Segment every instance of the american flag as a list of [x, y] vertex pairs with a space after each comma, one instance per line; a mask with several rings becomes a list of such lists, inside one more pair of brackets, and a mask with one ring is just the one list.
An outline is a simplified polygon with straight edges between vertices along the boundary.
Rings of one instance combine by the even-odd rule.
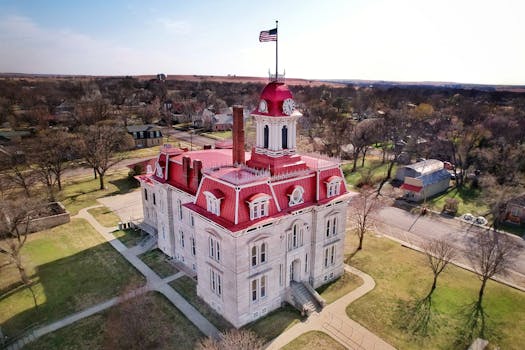
[[277, 41], [277, 28], [275, 28], [268, 31], [261, 31], [259, 36], [259, 40], [260, 42]]

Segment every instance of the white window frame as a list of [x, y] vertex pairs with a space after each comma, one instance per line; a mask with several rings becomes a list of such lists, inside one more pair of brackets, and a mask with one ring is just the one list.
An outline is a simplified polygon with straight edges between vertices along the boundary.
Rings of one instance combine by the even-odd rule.
[[216, 261], [220, 262], [220, 241], [211, 235], [209, 238], [209, 245], [208, 243], [209, 249], [209, 257]]
[[289, 195], [289, 206], [292, 206], [304, 203], [304, 199], [303, 196], [305, 191], [303, 187], [301, 186], [296, 186], [293, 190]]
[[298, 248], [304, 245], [304, 226], [299, 224], [300, 223], [297, 223], [292, 226], [292, 228], [288, 234], [288, 250], [290, 251]]
[[337, 215], [331, 215], [326, 218], [325, 233], [325, 237], [327, 238], [338, 235], [338, 220], [339, 222]]
[[192, 235], [190, 239], [191, 239], [191, 251], [193, 256], [197, 255], [196, 254], [196, 246], [195, 237]]
[[184, 238], [184, 234], [183, 230], [179, 230], [179, 242], [181, 246], [181, 248], [184, 248], [185, 246]]
[[206, 198], [207, 210], [209, 212], [218, 216], [220, 216], [220, 212], [221, 200], [223, 198], [216, 198], [214, 194], [210, 192], [206, 191], [205, 190], [204, 194]]
[[255, 245], [251, 247], [250, 252], [250, 264], [252, 267], [257, 266], [258, 262], [258, 247]]
[[210, 290], [215, 294], [220, 297], [222, 296], [222, 279], [221, 274], [217, 271], [213, 269], [210, 268]]
[[182, 221], [183, 218], [182, 203], [180, 199], [177, 199], [177, 205], [178, 217], [179, 221]]
[[269, 215], [269, 201], [271, 197], [267, 195], [266, 195], [251, 201], [247, 202], [249, 206], [250, 212], [250, 220], [253, 220], [261, 218]]
[[328, 182], [326, 182], [327, 188], [327, 198], [328, 198], [339, 195], [340, 194], [342, 178], [341, 177], [337, 177]]

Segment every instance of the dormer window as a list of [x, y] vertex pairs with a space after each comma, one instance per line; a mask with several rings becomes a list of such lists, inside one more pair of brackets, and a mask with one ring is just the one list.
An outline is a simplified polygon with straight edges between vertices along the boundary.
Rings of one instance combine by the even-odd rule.
[[289, 200], [289, 206], [293, 206], [304, 202], [303, 193], [304, 195], [304, 188], [301, 186], [293, 186], [292, 191], [289, 195], [290, 199]]
[[219, 190], [214, 190], [210, 191], [204, 191], [204, 194], [206, 198], [207, 211], [218, 216], [220, 216], [220, 207], [221, 201], [224, 197], [224, 194]]
[[342, 178], [338, 176], [330, 176], [325, 182], [327, 186], [327, 197], [329, 198], [340, 194], [340, 190], [341, 186]]
[[250, 212], [250, 220], [254, 220], [259, 218], [264, 217], [269, 215], [269, 201], [271, 197], [268, 195], [263, 193], [259, 193], [250, 197], [247, 202]]

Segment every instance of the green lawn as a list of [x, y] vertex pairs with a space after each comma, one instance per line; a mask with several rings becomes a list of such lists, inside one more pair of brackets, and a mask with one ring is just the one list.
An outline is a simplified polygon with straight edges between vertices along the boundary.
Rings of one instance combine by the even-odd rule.
[[138, 257], [162, 278], [170, 276], [179, 272], [175, 267], [166, 261], [166, 255], [158, 249], [157, 249], [146, 252]]
[[[351, 258], [350, 264], [371, 275], [377, 283], [376, 289], [349, 305], [346, 311], [351, 318], [359, 322], [397, 348], [404, 349], [448, 349], [457, 348], [455, 343], [466, 331], [466, 311], [476, 300], [480, 283], [474, 273], [452, 266], [443, 272], [438, 281], [438, 285], [432, 299], [432, 319], [428, 337], [412, 335], [402, 326], [407, 303], [424, 297], [430, 288], [432, 275], [423, 254], [406, 248], [386, 238], [379, 238], [369, 235], [363, 249]], [[488, 315], [486, 335], [489, 341], [503, 349], [521, 349], [523, 344], [521, 340], [525, 339], [525, 293], [489, 280], [484, 301], [484, 309]], [[346, 239], [356, 239], [351, 234]]]
[[490, 211], [483, 196], [482, 191], [478, 189], [474, 190], [467, 187], [460, 188], [452, 187], [447, 192], [427, 200], [426, 206], [432, 209], [440, 212], [442, 211], [447, 198], [454, 198], [458, 200], [458, 210], [457, 215], [459, 216], [466, 213], [470, 213], [477, 216], [481, 215], [485, 216]]
[[2, 277], [0, 281], [0, 322], [3, 332], [10, 337], [26, 327], [34, 323], [44, 324], [56, 320], [117, 295], [122, 287], [126, 285], [139, 286], [145, 283], [144, 278], [83, 219], [72, 219], [70, 223], [30, 235], [22, 251], [22, 257], [28, 272], [34, 282], [34, 289], [37, 296], [39, 307], [35, 310], [30, 292], [24, 288], [11, 288], [18, 280], [17, 271], [11, 266], [1, 269]]
[[[147, 332], [150, 336], [149, 343], [154, 344], [155, 349], [194, 349], [204, 336], [200, 331], [161, 294], [154, 292], [149, 292], [145, 297], [146, 308], [148, 312], [144, 314], [145, 322], [148, 326]], [[29, 344], [24, 348], [29, 350], [62, 349], [88, 350], [105, 348], [106, 324], [112, 308], [102, 313], [96, 314], [57, 331], [44, 336]], [[156, 344], [159, 336], [163, 337], [162, 344]]]
[[68, 181], [65, 184], [62, 191], [58, 194], [58, 198], [72, 215], [76, 215], [80, 209], [98, 204], [96, 200], [98, 198], [118, 194], [128, 193], [137, 187], [136, 181], [127, 177], [128, 170], [124, 169], [108, 174], [105, 178], [105, 190], [99, 190], [99, 180], [92, 177], [83, 177]]
[[287, 303], [286, 306], [272, 312], [266, 316], [243, 327], [256, 333], [265, 343], [275, 338], [295, 324], [301, 321], [302, 318], [299, 312]]
[[344, 350], [345, 347], [328, 335], [322, 332], [318, 331], [310, 331], [296, 338], [292, 341], [282, 348], [282, 350], [321, 350], [325, 349], [338, 350]]
[[[354, 162], [350, 161], [346, 162], [342, 167], [345, 178], [348, 184], [354, 187], [356, 187], [362, 182], [364, 178], [370, 174], [373, 183], [379, 183], [386, 175], [388, 167], [388, 162], [382, 163], [380, 159], [374, 158], [370, 156], [365, 160], [364, 167], [361, 167], [361, 160], [358, 161], [356, 171], [351, 173], [351, 170]], [[397, 167], [395, 164], [391, 172], [392, 176], [394, 176], [396, 172]]]
[[94, 208], [88, 210], [89, 213], [102, 225], [106, 227], [113, 227], [117, 226], [120, 221], [119, 217], [115, 214], [108, 208], [104, 206], [100, 207]]
[[220, 330], [224, 331], [232, 328], [232, 325], [210, 307], [201, 299], [197, 296], [196, 289], [196, 281], [191, 278], [187, 276], [184, 276], [171, 282], [170, 281], [170, 286], [180, 294], [193, 306], [206, 318]]
[[214, 139], [220, 140], [225, 139], [231, 139], [232, 137], [232, 131], [231, 130], [227, 131], [219, 131], [203, 133], [200, 135]]
[[329, 304], [335, 301], [363, 284], [363, 280], [358, 276], [345, 272], [342, 276], [335, 280], [331, 282], [316, 289], [316, 290], [325, 300]]

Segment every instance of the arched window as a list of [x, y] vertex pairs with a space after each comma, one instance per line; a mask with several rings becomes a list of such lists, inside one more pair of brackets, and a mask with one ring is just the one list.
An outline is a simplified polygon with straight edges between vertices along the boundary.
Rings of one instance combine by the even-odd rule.
[[256, 266], [257, 264], [257, 247], [255, 246], [253, 246], [251, 250], [251, 266]]
[[265, 243], [264, 242], [261, 246], [260, 251], [260, 263], [262, 263], [266, 262], [266, 248], [267, 244]]
[[265, 125], [264, 130], [264, 148], [268, 148], [269, 146], [269, 129], [268, 125]]
[[251, 285], [252, 301], [256, 301], [257, 299], [257, 279], [253, 279], [255, 280], [252, 280]]
[[283, 126], [282, 131], [282, 147], [283, 149], [287, 149], [288, 147], [288, 131], [287, 126]]

